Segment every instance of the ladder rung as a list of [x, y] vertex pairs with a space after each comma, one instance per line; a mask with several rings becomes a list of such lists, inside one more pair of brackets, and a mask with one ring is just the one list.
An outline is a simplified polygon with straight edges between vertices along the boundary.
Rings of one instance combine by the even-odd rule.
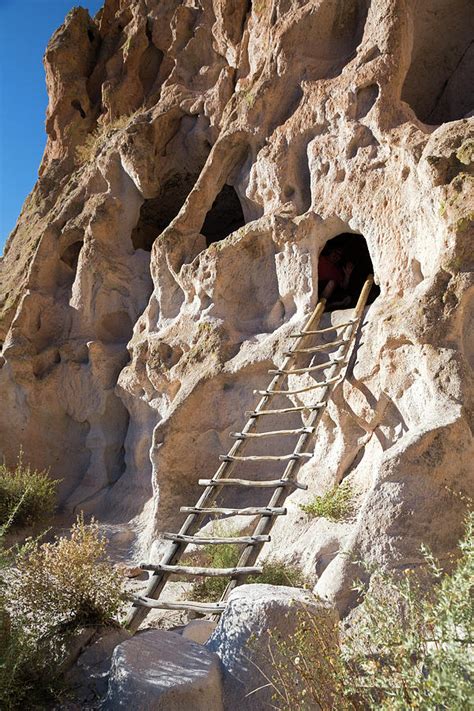
[[255, 433], [246, 433], [240, 432], [230, 433], [230, 437], [241, 440], [244, 439], [257, 438], [261, 438], [273, 436], [296, 435], [307, 434], [311, 434], [315, 432], [315, 428], [311, 427], [302, 427], [302, 428], [283, 430], [271, 431], [267, 432]]
[[343, 328], [356, 323], [358, 319], [352, 319], [346, 322], [322, 329], [308, 331], [299, 333], [289, 334], [289, 337], [293, 338], [297, 338], [305, 336], [315, 335]]
[[239, 515], [248, 515], [252, 516], [259, 515], [269, 516], [286, 515], [287, 509], [283, 507], [249, 507], [242, 509], [238, 509], [215, 507], [180, 507], [180, 512], [184, 513], [193, 514], [209, 513], [210, 514]]
[[251, 455], [247, 456], [227, 455], [219, 455], [220, 461], [225, 461], [229, 462], [236, 461], [281, 461], [298, 460], [304, 458], [310, 458], [314, 455], [310, 453], [290, 453], [292, 454], [278, 455]]
[[232, 478], [214, 480], [212, 479], [201, 479], [197, 482], [202, 486], [237, 486], [263, 488], [293, 487], [298, 489], [307, 490], [308, 486], [299, 482], [287, 479], [267, 480], [260, 481], [254, 480], [233, 479]]
[[[302, 368], [290, 366], [290, 360], [278, 370], [268, 371], [277, 376], [299, 375], [320, 370], [327, 381], [294, 391], [273, 390], [273, 385], [261, 393], [264, 397], [254, 410], [246, 413], [250, 419], [243, 431], [232, 434], [237, 441], [229, 451], [233, 454], [221, 455], [220, 459], [225, 462], [266, 461], [288, 461], [281, 479], [257, 481], [222, 477], [227, 465], [220, 466], [212, 479], [199, 480], [200, 485], [208, 487], [195, 506], [181, 506], [180, 511], [188, 516], [179, 534], [164, 533], [162, 538], [173, 542], [159, 565], [141, 565], [142, 569], [151, 571], [146, 592], [133, 601], [135, 609], [128, 614], [126, 625], [133, 632], [137, 630], [148, 612], [148, 608], [195, 611], [204, 614], [218, 614], [226, 608], [226, 602], [206, 603], [183, 600], [169, 602], [158, 600], [170, 575], [224, 577], [230, 580], [222, 597], [226, 598], [231, 589], [245, 580], [244, 576], [261, 573], [263, 568], [255, 566], [255, 558], [260, 546], [270, 540], [268, 533], [259, 535], [261, 531], [269, 531], [274, 517], [287, 514], [287, 508], [273, 504], [283, 502], [284, 487], [308, 488], [286, 477], [299, 466], [294, 462], [314, 456], [308, 452], [301, 452], [303, 439], [298, 440], [293, 453], [279, 456], [238, 456], [239, 449], [245, 445], [245, 440], [253, 438], [297, 434], [305, 438], [313, 432], [321, 410], [326, 407], [331, 388], [321, 392], [322, 399], [311, 406], [294, 404], [289, 400], [291, 406], [274, 409], [264, 409], [271, 395], [290, 395], [305, 392], [341, 381], [342, 377], [324, 376], [324, 370], [340, 363], [347, 364], [349, 350], [354, 343], [357, 325], [362, 322], [364, 309], [373, 281], [371, 275], [364, 284], [351, 319], [346, 322], [318, 329], [326, 301], [321, 299], [300, 333], [292, 333], [290, 338], [302, 338], [330, 332], [327, 338], [335, 338], [332, 342], [318, 344], [310, 348], [298, 348], [300, 342], [292, 343], [296, 348], [284, 354], [292, 359], [299, 354], [314, 354], [321, 352], [327, 361]], [[204, 545], [235, 544], [245, 546], [236, 567], [212, 568], [179, 565], [181, 554], [187, 544]], [[227, 508], [213, 505], [220, 486], [266, 487], [275, 489], [267, 507]], [[254, 535], [217, 537], [206, 537], [201, 530], [191, 535], [203, 520], [225, 520], [241, 515], [260, 518]], [[283, 422], [278, 426], [295, 428], [264, 432], [248, 432], [257, 424], [256, 419], [262, 416], [274, 416], [299, 412], [302, 418], [294, 423]], [[306, 414], [315, 413], [309, 420], [310, 427], [304, 427]], [[349, 331], [342, 330], [353, 323], [354, 328]]]
[[325, 362], [325, 363], [307, 367], [303, 368], [299, 368], [286, 370], [281, 370], [277, 369], [273, 370], [268, 370], [268, 374], [290, 375], [295, 374], [302, 374], [306, 373], [320, 370], [328, 368], [338, 364], [345, 364], [345, 358], [336, 358]]
[[152, 609], [177, 610], [183, 610], [199, 612], [204, 614], [215, 613], [220, 613], [224, 611], [226, 607], [226, 602], [208, 603], [188, 601], [176, 601], [176, 602], [156, 600], [152, 598], [144, 597], [138, 597], [133, 600], [133, 606], [141, 606]]
[[139, 566], [143, 570], [159, 573], [164, 572], [172, 574], [187, 575], [193, 577], [205, 576], [210, 577], [222, 577], [240, 575], [259, 575], [262, 571], [262, 567], [258, 566], [252, 567], [213, 568], [161, 564], [155, 565], [147, 564], [143, 564]]
[[195, 545], [208, 545], [231, 544], [245, 544], [250, 545], [268, 542], [272, 539], [270, 535], [263, 535], [232, 537], [214, 538], [195, 535], [196, 536], [168, 533], [164, 533], [162, 537], [166, 540], [169, 540], [180, 543], [187, 543]]
[[290, 413], [295, 412], [312, 411], [316, 410], [321, 409], [326, 406], [326, 402], [321, 402], [311, 406], [298, 406], [286, 408], [268, 410], [256, 411], [246, 411], [245, 414], [247, 417], [254, 418], [264, 415], [274, 415]]
[[293, 390], [275, 390], [271, 391], [267, 390], [255, 390], [253, 394], [268, 395], [290, 395], [297, 394], [328, 386], [337, 382], [341, 379], [340, 375], [326, 381], [302, 388]]
[[326, 350], [326, 349], [348, 343], [348, 339], [340, 339], [335, 341], [322, 344], [308, 348], [295, 349], [292, 351], [285, 352], [284, 356], [290, 356], [296, 353], [313, 353]]

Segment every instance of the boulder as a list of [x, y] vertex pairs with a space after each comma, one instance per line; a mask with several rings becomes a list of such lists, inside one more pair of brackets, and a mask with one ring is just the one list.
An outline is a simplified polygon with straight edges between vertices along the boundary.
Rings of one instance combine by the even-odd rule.
[[149, 630], [138, 634], [118, 646], [114, 651], [110, 673], [107, 696], [102, 706], [104, 710], [126, 709], [136, 711], [182, 711], [189, 709], [196, 711], [219, 711], [223, 710], [221, 682], [221, 666], [218, 656], [202, 646], [175, 633], [158, 630]]
[[[227, 607], [206, 647], [219, 656], [224, 667], [224, 709], [230, 711], [265, 711], [272, 703], [273, 690], [270, 684], [274, 675], [270, 658], [270, 650], [276, 654], [272, 638], [289, 639], [300, 623], [308, 618], [327, 629], [325, 639], [331, 644], [337, 645], [337, 616], [333, 608], [307, 591], [301, 589], [281, 586], [255, 584], [240, 586], [231, 593]], [[326, 690], [322, 689], [323, 697]]]
[[125, 629], [103, 628], [97, 631], [95, 637], [87, 639], [88, 643], [67, 675], [68, 684], [72, 691], [74, 701], [82, 708], [88, 708], [100, 698], [104, 697], [107, 691], [107, 685], [111, 662], [111, 658], [115, 648], [131, 636]]

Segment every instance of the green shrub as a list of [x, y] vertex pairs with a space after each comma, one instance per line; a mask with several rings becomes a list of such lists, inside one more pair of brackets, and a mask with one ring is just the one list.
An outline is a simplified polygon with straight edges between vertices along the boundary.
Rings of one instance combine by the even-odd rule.
[[[267, 658], [273, 664], [273, 677], [265, 679], [272, 688], [274, 708], [284, 711], [311, 711], [317, 707], [323, 711], [365, 709], [393, 711], [415, 709], [427, 711], [461, 711], [472, 707], [472, 691], [474, 680], [474, 619], [472, 602], [474, 587], [474, 513], [469, 513], [465, 535], [460, 544], [461, 556], [452, 574], [445, 574], [427, 549], [423, 549], [426, 565], [422, 572], [407, 571], [404, 575], [374, 574], [368, 591], [352, 627], [339, 649], [328, 644], [329, 633], [306, 612], [298, 618], [296, 632], [284, 640], [271, 630]], [[357, 586], [358, 593], [363, 593], [362, 586]], [[327, 696], [320, 694], [325, 689]]]
[[[201, 551], [186, 558], [183, 564], [196, 565], [217, 568], [228, 568], [236, 566], [241, 554], [242, 546], [228, 543], [226, 544], [214, 545], [210, 544], [202, 547]], [[300, 569], [296, 566], [291, 566], [275, 560], [264, 562], [262, 566], [263, 570], [260, 575], [247, 576], [246, 584], [262, 583], [276, 585], [298, 587], [304, 587], [306, 582]], [[218, 601], [226, 589], [229, 578], [214, 578], [203, 578], [193, 585], [192, 596], [194, 600], [203, 602]], [[222, 533], [217, 535], [230, 535]]]
[[53, 543], [28, 542], [16, 553], [14, 563], [0, 572], [0, 589], [3, 605], [9, 616], [7, 639], [0, 652], [0, 708], [10, 709], [44, 707], [62, 691], [63, 683], [60, 668], [66, 657], [69, 643], [75, 634], [85, 626], [115, 624], [126, 602], [122, 586], [123, 576], [106, 555], [106, 540], [100, 533], [96, 521], [86, 525], [81, 515], [72, 527], [70, 537], [57, 537]]
[[353, 493], [351, 488], [347, 483], [334, 487], [323, 495], [315, 497], [313, 501], [308, 504], [299, 506], [303, 511], [312, 517], [323, 517], [333, 521], [339, 521], [345, 519], [352, 513], [353, 507], [353, 503], [352, 499]]
[[256, 576], [249, 576], [247, 582], [273, 585], [278, 586], [301, 587], [303, 588], [307, 586], [307, 581], [301, 570], [298, 566], [284, 563], [273, 559], [264, 562], [262, 566], [263, 570], [261, 574]]
[[426, 579], [410, 570], [399, 579], [391, 575], [381, 575], [365, 597], [362, 616], [353, 636], [348, 639], [344, 654], [350, 671], [357, 670], [358, 674], [348, 674], [348, 692], [355, 696], [361, 696], [371, 709], [467, 709], [471, 705], [474, 680], [474, 619], [472, 602], [474, 590], [474, 513], [469, 513], [465, 535], [460, 544], [461, 556], [452, 574], [444, 575], [438, 563], [427, 549], [423, 549], [427, 572], [434, 584], [426, 593]]
[[4, 525], [9, 521], [12, 526], [29, 526], [44, 521], [53, 513], [56, 503], [56, 491], [59, 481], [51, 479], [46, 471], [39, 471], [23, 463], [23, 455], [21, 451], [16, 466], [12, 471], [4, 464], [0, 464], [0, 525]]

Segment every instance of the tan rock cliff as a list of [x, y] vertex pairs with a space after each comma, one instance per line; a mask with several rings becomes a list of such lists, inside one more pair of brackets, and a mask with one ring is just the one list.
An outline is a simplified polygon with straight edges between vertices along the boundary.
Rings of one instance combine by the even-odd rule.
[[[129, 524], [134, 550], [160, 549], [159, 532], [180, 524], [179, 505], [193, 505], [200, 477], [211, 476], [229, 443], [228, 432], [243, 427], [243, 411], [253, 406], [252, 388], [264, 386], [271, 363], [279, 363], [290, 331], [300, 324], [317, 299], [317, 261], [325, 242], [343, 232], [365, 236], [381, 294], [369, 308], [349, 379], [337, 391], [323, 418], [315, 453], [301, 471], [310, 493], [297, 492], [288, 499], [289, 515], [278, 521], [268, 553], [300, 561], [320, 592], [345, 608], [354, 571], [347, 554], [380, 565], [417, 565], [422, 540], [443, 557], [452, 551], [461, 529], [464, 503], [447, 489], [472, 494], [474, 445], [472, 435], [474, 344], [473, 316], [474, 120], [468, 116], [474, 110], [474, 15], [468, 0], [319, 0], [309, 2], [221, 0], [108, 0], [95, 20], [82, 8], [73, 9], [47, 46], [45, 64], [50, 100], [47, 115], [48, 140], [38, 181], [9, 240], [0, 267], [1, 304], [0, 453], [13, 462], [21, 445], [28, 460], [62, 478], [61, 499], [67, 510], [83, 509], [112, 524]], [[347, 477], [357, 494], [356, 516], [345, 524], [307, 518], [297, 505]]]

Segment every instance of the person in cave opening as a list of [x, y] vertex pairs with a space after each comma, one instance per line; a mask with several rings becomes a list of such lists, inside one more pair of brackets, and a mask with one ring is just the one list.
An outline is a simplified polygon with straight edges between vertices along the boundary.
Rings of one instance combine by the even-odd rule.
[[329, 249], [323, 251], [320, 256], [318, 266], [319, 299], [326, 298], [327, 306], [333, 308], [343, 308], [348, 306], [351, 302], [351, 297], [348, 291], [349, 283], [354, 267], [352, 262], [346, 261], [343, 248], [338, 245], [332, 245]]

